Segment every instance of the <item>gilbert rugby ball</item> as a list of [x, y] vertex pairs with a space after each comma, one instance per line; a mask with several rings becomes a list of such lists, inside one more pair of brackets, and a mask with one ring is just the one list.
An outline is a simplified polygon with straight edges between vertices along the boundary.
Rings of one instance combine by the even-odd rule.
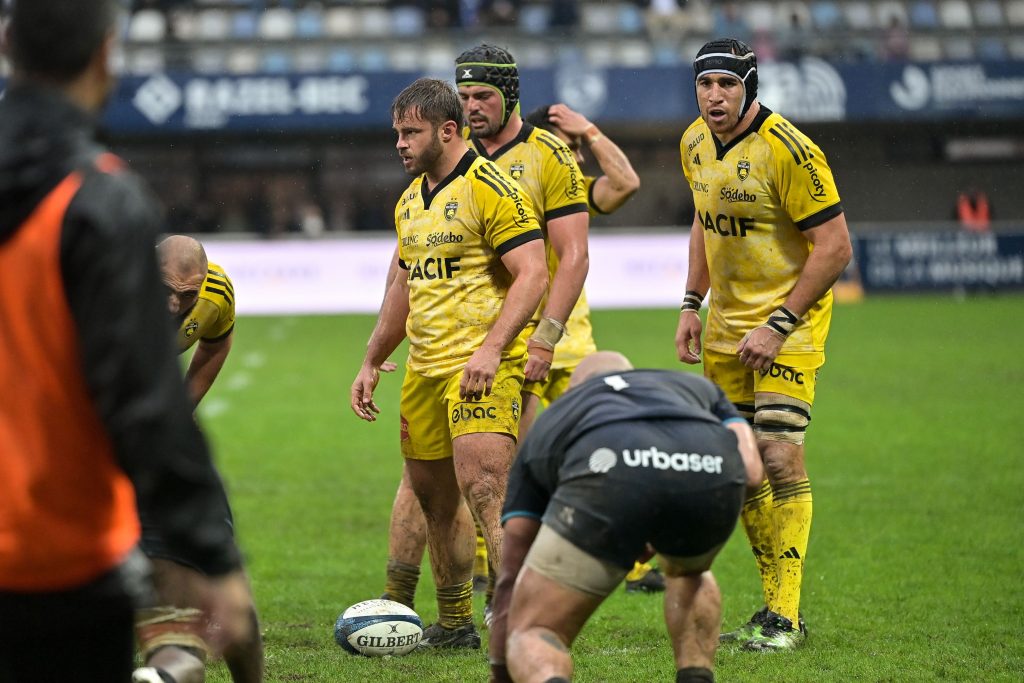
[[349, 653], [369, 656], [404, 655], [414, 650], [422, 637], [423, 624], [416, 612], [400, 603], [384, 599], [372, 599], [355, 604], [345, 610], [336, 621], [334, 635], [336, 642]]

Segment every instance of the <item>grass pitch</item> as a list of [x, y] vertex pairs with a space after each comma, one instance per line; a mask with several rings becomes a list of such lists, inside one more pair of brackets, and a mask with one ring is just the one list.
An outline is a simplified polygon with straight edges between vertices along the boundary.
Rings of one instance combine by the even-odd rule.
[[[815, 510], [802, 607], [811, 634], [804, 648], [793, 653], [760, 654], [722, 648], [717, 656], [716, 675], [722, 681], [1019, 681], [1024, 675], [1024, 590], [1024, 478], [1020, 391], [1024, 383], [1024, 296], [959, 299], [942, 296], [874, 298], [837, 307], [807, 443]], [[370, 659], [348, 655], [333, 642], [333, 621], [346, 606], [379, 595], [383, 588], [388, 518], [402, 463], [398, 452], [397, 407], [401, 372], [383, 378], [376, 397], [383, 413], [376, 424], [361, 423], [348, 409], [348, 391], [375, 319], [369, 316], [240, 318], [232, 357], [200, 410], [230, 491], [263, 622], [269, 681], [332, 682], [485, 681], [488, 669], [484, 653], [415, 654], [400, 658]], [[577, 680], [619, 682], [675, 680], [658, 596], [627, 594], [620, 588], [589, 622], [574, 647]], [[679, 368], [672, 343], [676, 311], [596, 311], [592, 317], [599, 346], [627, 352], [637, 366]], [[738, 529], [713, 568], [722, 589], [725, 628], [744, 622], [761, 604], [759, 582], [742, 531]], [[429, 565], [425, 565], [416, 607], [428, 624], [436, 615]], [[215, 663], [208, 678], [215, 683], [231, 681], [224, 667]], [[483, 598], [475, 598], [479, 625]]]

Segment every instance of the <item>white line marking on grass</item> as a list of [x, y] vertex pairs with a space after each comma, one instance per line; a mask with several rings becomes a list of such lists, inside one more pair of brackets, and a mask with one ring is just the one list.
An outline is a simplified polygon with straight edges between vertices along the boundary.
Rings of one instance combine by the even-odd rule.
[[248, 372], [239, 372], [232, 375], [225, 383], [225, 387], [229, 390], [235, 391], [247, 388], [251, 383], [251, 378]]
[[212, 398], [202, 402], [199, 409], [200, 413], [203, 418], [214, 418], [227, 412], [230, 408], [230, 402], [221, 398]]
[[266, 361], [266, 356], [264, 353], [257, 351], [249, 352], [243, 355], [241, 363], [244, 367], [252, 369], [262, 367]]

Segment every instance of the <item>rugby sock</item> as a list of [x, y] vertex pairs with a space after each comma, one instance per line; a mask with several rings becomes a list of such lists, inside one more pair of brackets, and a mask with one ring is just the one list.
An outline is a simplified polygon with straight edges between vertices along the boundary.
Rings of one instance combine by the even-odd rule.
[[473, 618], [472, 591], [472, 580], [462, 583], [446, 586], [439, 586], [436, 590], [438, 609], [438, 624], [447, 629], [453, 629], [472, 623]]
[[386, 572], [386, 584], [385, 588], [388, 599], [401, 603], [413, 610], [416, 590], [421, 567], [407, 564], [393, 559], [388, 561]]
[[488, 556], [486, 542], [478, 522], [476, 525], [476, 551], [474, 560], [473, 575], [482, 577], [488, 575]]
[[625, 580], [628, 581], [637, 581], [643, 578], [653, 567], [648, 563], [635, 562], [632, 570], [626, 575]]
[[775, 605], [779, 584], [777, 573], [775, 531], [772, 506], [772, 489], [766, 479], [760, 489], [747, 500], [742, 509], [741, 518], [760, 573], [765, 605]]
[[686, 667], [681, 669], [677, 670], [676, 679], [676, 683], [714, 683], [714, 674], [710, 669], [702, 667]]
[[798, 620], [802, 579], [812, 517], [812, 499], [811, 488], [808, 478], [803, 480], [778, 486], [773, 493], [773, 513], [777, 537], [778, 589], [777, 602], [769, 603], [770, 609], [791, 620], [795, 628]]
[[485, 596], [485, 604], [489, 605], [492, 603], [496, 585], [496, 572], [493, 567], [492, 568], [488, 562], [488, 574], [487, 572], [488, 579]]

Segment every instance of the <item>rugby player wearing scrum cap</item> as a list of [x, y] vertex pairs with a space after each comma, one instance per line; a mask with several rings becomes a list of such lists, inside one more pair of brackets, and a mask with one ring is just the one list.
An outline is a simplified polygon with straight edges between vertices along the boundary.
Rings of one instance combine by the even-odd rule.
[[[762, 488], [745, 502], [742, 519], [760, 571], [765, 604], [744, 627], [721, 637], [753, 650], [792, 649], [804, 641], [806, 632], [799, 618], [800, 594], [812, 515], [811, 489], [804, 463], [804, 441], [831, 316], [832, 287], [851, 259], [852, 250], [843, 209], [830, 168], [822, 150], [788, 121], [757, 102], [757, 59], [749, 47], [736, 39], [711, 40], [698, 51], [694, 64], [696, 96], [701, 116], [682, 135], [680, 147], [683, 170], [697, 209], [690, 237], [688, 277], [675, 341], [680, 361], [693, 364], [703, 361], [705, 375], [719, 386], [754, 428], [767, 476]], [[705, 337], [699, 310], [710, 289], [710, 298]]]

